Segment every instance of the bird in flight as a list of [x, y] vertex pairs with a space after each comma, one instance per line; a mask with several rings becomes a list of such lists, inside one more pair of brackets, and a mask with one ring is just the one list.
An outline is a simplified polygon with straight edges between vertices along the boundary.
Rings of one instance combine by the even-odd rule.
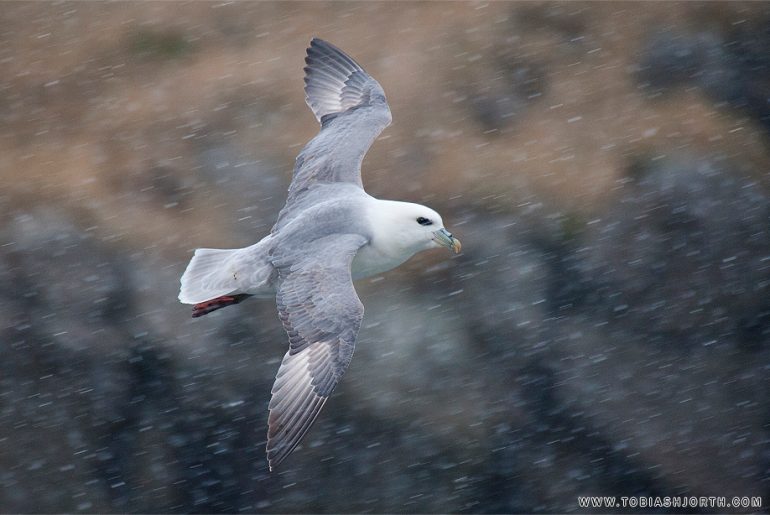
[[460, 253], [461, 243], [444, 227], [440, 214], [425, 206], [413, 203], [375, 199], [363, 190], [360, 168], [363, 158], [375, 139], [391, 121], [391, 113], [382, 88], [357, 62], [336, 47], [320, 39], [313, 39], [307, 51], [305, 74], [306, 102], [321, 125], [320, 131], [297, 156], [287, 200], [270, 234], [254, 245], [239, 249], [197, 249], [181, 278], [180, 302], [193, 305], [193, 318], [253, 297], [276, 299], [279, 317], [289, 339], [289, 349], [282, 361], [270, 394], [266, 455], [271, 471], [295, 449], [311, 426], [350, 363], [364, 311], [352, 281], [382, 273], [403, 263], [417, 252], [441, 246]]

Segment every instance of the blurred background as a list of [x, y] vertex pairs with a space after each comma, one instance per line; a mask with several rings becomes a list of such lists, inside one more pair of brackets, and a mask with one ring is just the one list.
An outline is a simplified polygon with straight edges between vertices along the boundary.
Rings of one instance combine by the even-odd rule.
[[[770, 502], [770, 9], [767, 3], [409, 3], [19, 2], [0, 5], [0, 340], [0, 511], [12, 512], [573, 512], [578, 495], [752, 495]], [[464, 253], [426, 252], [394, 272], [356, 284], [367, 311], [353, 364], [300, 448], [272, 475], [267, 470], [264, 449], [269, 391], [287, 342], [272, 302], [251, 301], [196, 320], [176, 299], [180, 277], [195, 247], [245, 247], [266, 235], [284, 201], [295, 156], [318, 129], [302, 93], [304, 51], [313, 35], [329, 40], [354, 56], [384, 87], [395, 119], [364, 160], [364, 185], [373, 196], [426, 203], [443, 214], [447, 225], [463, 242]]]

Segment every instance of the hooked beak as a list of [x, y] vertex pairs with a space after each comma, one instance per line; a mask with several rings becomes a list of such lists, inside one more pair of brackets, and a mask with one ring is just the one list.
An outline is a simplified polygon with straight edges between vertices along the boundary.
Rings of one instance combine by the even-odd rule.
[[453, 250], [456, 255], [461, 251], [461, 243], [458, 239], [454, 238], [452, 234], [447, 231], [447, 230], [443, 228], [432, 233], [434, 234], [433, 240], [438, 244], [443, 247], [449, 248]]

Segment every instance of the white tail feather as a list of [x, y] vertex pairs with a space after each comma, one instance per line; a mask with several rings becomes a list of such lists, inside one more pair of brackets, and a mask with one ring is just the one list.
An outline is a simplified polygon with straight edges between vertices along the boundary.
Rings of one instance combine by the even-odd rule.
[[212, 249], [200, 248], [195, 250], [194, 255], [181, 278], [181, 289], [178, 297], [181, 302], [187, 304], [197, 304], [221, 296], [236, 293], [238, 289], [237, 278], [229, 269], [227, 263], [240, 249]]

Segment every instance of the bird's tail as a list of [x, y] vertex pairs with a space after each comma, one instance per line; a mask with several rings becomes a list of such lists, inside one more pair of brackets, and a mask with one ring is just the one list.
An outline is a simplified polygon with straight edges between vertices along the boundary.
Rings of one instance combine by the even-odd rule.
[[181, 278], [181, 286], [179, 297], [180, 302], [187, 304], [200, 304], [227, 295], [238, 293], [237, 275], [229, 265], [231, 259], [240, 249], [212, 249], [198, 248]]

